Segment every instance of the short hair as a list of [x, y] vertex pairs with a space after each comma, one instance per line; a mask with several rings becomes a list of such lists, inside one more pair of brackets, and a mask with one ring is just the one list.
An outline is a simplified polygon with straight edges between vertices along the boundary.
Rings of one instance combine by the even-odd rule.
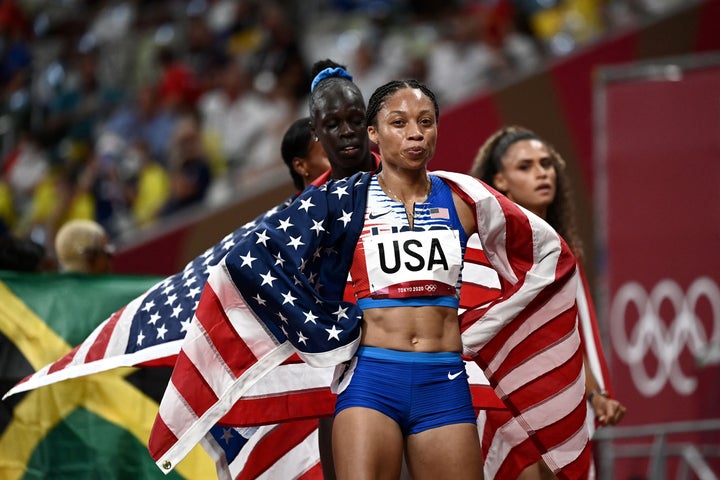
[[108, 251], [107, 234], [103, 227], [95, 221], [86, 219], [73, 219], [63, 224], [55, 238], [55, 249], [59, 265], [61, 270], [71, 272], [87, 272], [89, 261], [92, 256], [101, 253], [113, 253]]

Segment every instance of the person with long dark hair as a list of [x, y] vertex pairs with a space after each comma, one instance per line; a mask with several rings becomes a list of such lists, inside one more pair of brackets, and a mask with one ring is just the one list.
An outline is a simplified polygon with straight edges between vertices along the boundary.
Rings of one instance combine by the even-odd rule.
[[[571, 186], [566, 170], [566, 163], [552, 145], [527, 128], [516, 126], [502, 128], [492, 134], [480, 148], [474, 160], [470, 174], [490, 185], [518, 204], [544, 219], [568, 242], [578, 260], [578, 269], [580, 276], [578, 295], [579, 328], [584, 338], [585, 387], [589, 410], [599, 426], [618, 424], [625, 415], [625, 406], [611, 396], [606, 369], [604, 355], [598, 337], [598, 330], [594, 308], [590, 296], [590, 290], [582, 268], [582, 249], [575, 222]], [[481, 428], [484, 438], [483, 447], [485, 456], [499, 457], [494, 453], [502, 449], [503, 427], [513, 416], [507, 411], [489, 410], [481, 414], [485, 420]], [[486, 466], [486, 477], [495, 478], [497, 468], [514, 468], [509, 475], [524, 480], [556, 478], [544, 462], [531, 463], [527, 457], [507, 456], [504, 467]], [[587, 348], [593, 344], [594, 362], [588, 361]]]

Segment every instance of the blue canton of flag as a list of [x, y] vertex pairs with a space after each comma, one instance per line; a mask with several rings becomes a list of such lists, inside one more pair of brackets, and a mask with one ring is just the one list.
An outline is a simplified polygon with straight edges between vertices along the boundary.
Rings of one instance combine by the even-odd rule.
[[[345, 283], [337, 282], [338, 272], [348, 272], [357, 242], [344, 240], [357, 237], [362, 226], [364, 209], [355, 210], [357, 201], [365, 201], [363, 182], [352, 183], [345, 180], [340, 180], [318, 187], [310, 187], [289, 207], [266, 218], [256, 229], [228, 254], [226, 265], [235, 284], [244, 286], [243, 296], [279, 342], [289, 340], [304, 360], [316, 366], [326, 366], [302, 355], [331, 351], [357, 340], [361, 313], [356, 305], [342, 301]], [[359, 188], [362, 194], [357, 196], [354, 190]]]

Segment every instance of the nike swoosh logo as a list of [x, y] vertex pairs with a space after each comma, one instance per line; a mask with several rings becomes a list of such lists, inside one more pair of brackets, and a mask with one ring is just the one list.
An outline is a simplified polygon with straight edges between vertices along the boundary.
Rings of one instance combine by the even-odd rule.
[[388, 210], [381, 213], [370, 213], [367, 217], [371, 220], [376, 219], [385, 215], [391, 212], [393, 210]]
[[460, 371], [456, 373], [452, 374], [449, 371], [448, 374], [448, 378], [449, 380], [453, 380], [463, 373], [462, 369], [461, 371]]

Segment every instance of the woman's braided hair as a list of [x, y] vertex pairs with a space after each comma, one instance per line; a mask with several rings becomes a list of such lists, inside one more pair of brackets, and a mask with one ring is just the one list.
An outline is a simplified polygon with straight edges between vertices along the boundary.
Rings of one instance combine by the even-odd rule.
[[536, 140], [542, 142], [546, 147], [549, 153], [556, 171], [556, 183], [557, 190], [553, 202], [548, 206], [546, 220], [569, 244], [577, 256], [582, 256], [582, 245], [578, 235], [574, 217], [574, 206], [570, 181], [567, 174], [565, 161], [552, 145], [540, 138], [531, 130], [518, 126], [511, 126], [500, 129], [496, 132], [483, 144], [475, 158], [469, 174], [494, 187], [494, 176], [503, 170], [502, 160], [511, 146], [520, 141], [527, 140]]
[[380, 109], [387, 98], [399, 90], [406, 88], [418, 89], [422, 91], [426, 96], [432, 100], [435, 109], [436, 121], [439, 121], [439, 108], [437, 100], [433, 92], [428, 87], [414, 79], [406, 80], [393, 80], [377, 88], [371, 96], [368, 105], [366, 112], [366, 122], [368, 126], [372, 125], [377, 126], [377, 114]]

